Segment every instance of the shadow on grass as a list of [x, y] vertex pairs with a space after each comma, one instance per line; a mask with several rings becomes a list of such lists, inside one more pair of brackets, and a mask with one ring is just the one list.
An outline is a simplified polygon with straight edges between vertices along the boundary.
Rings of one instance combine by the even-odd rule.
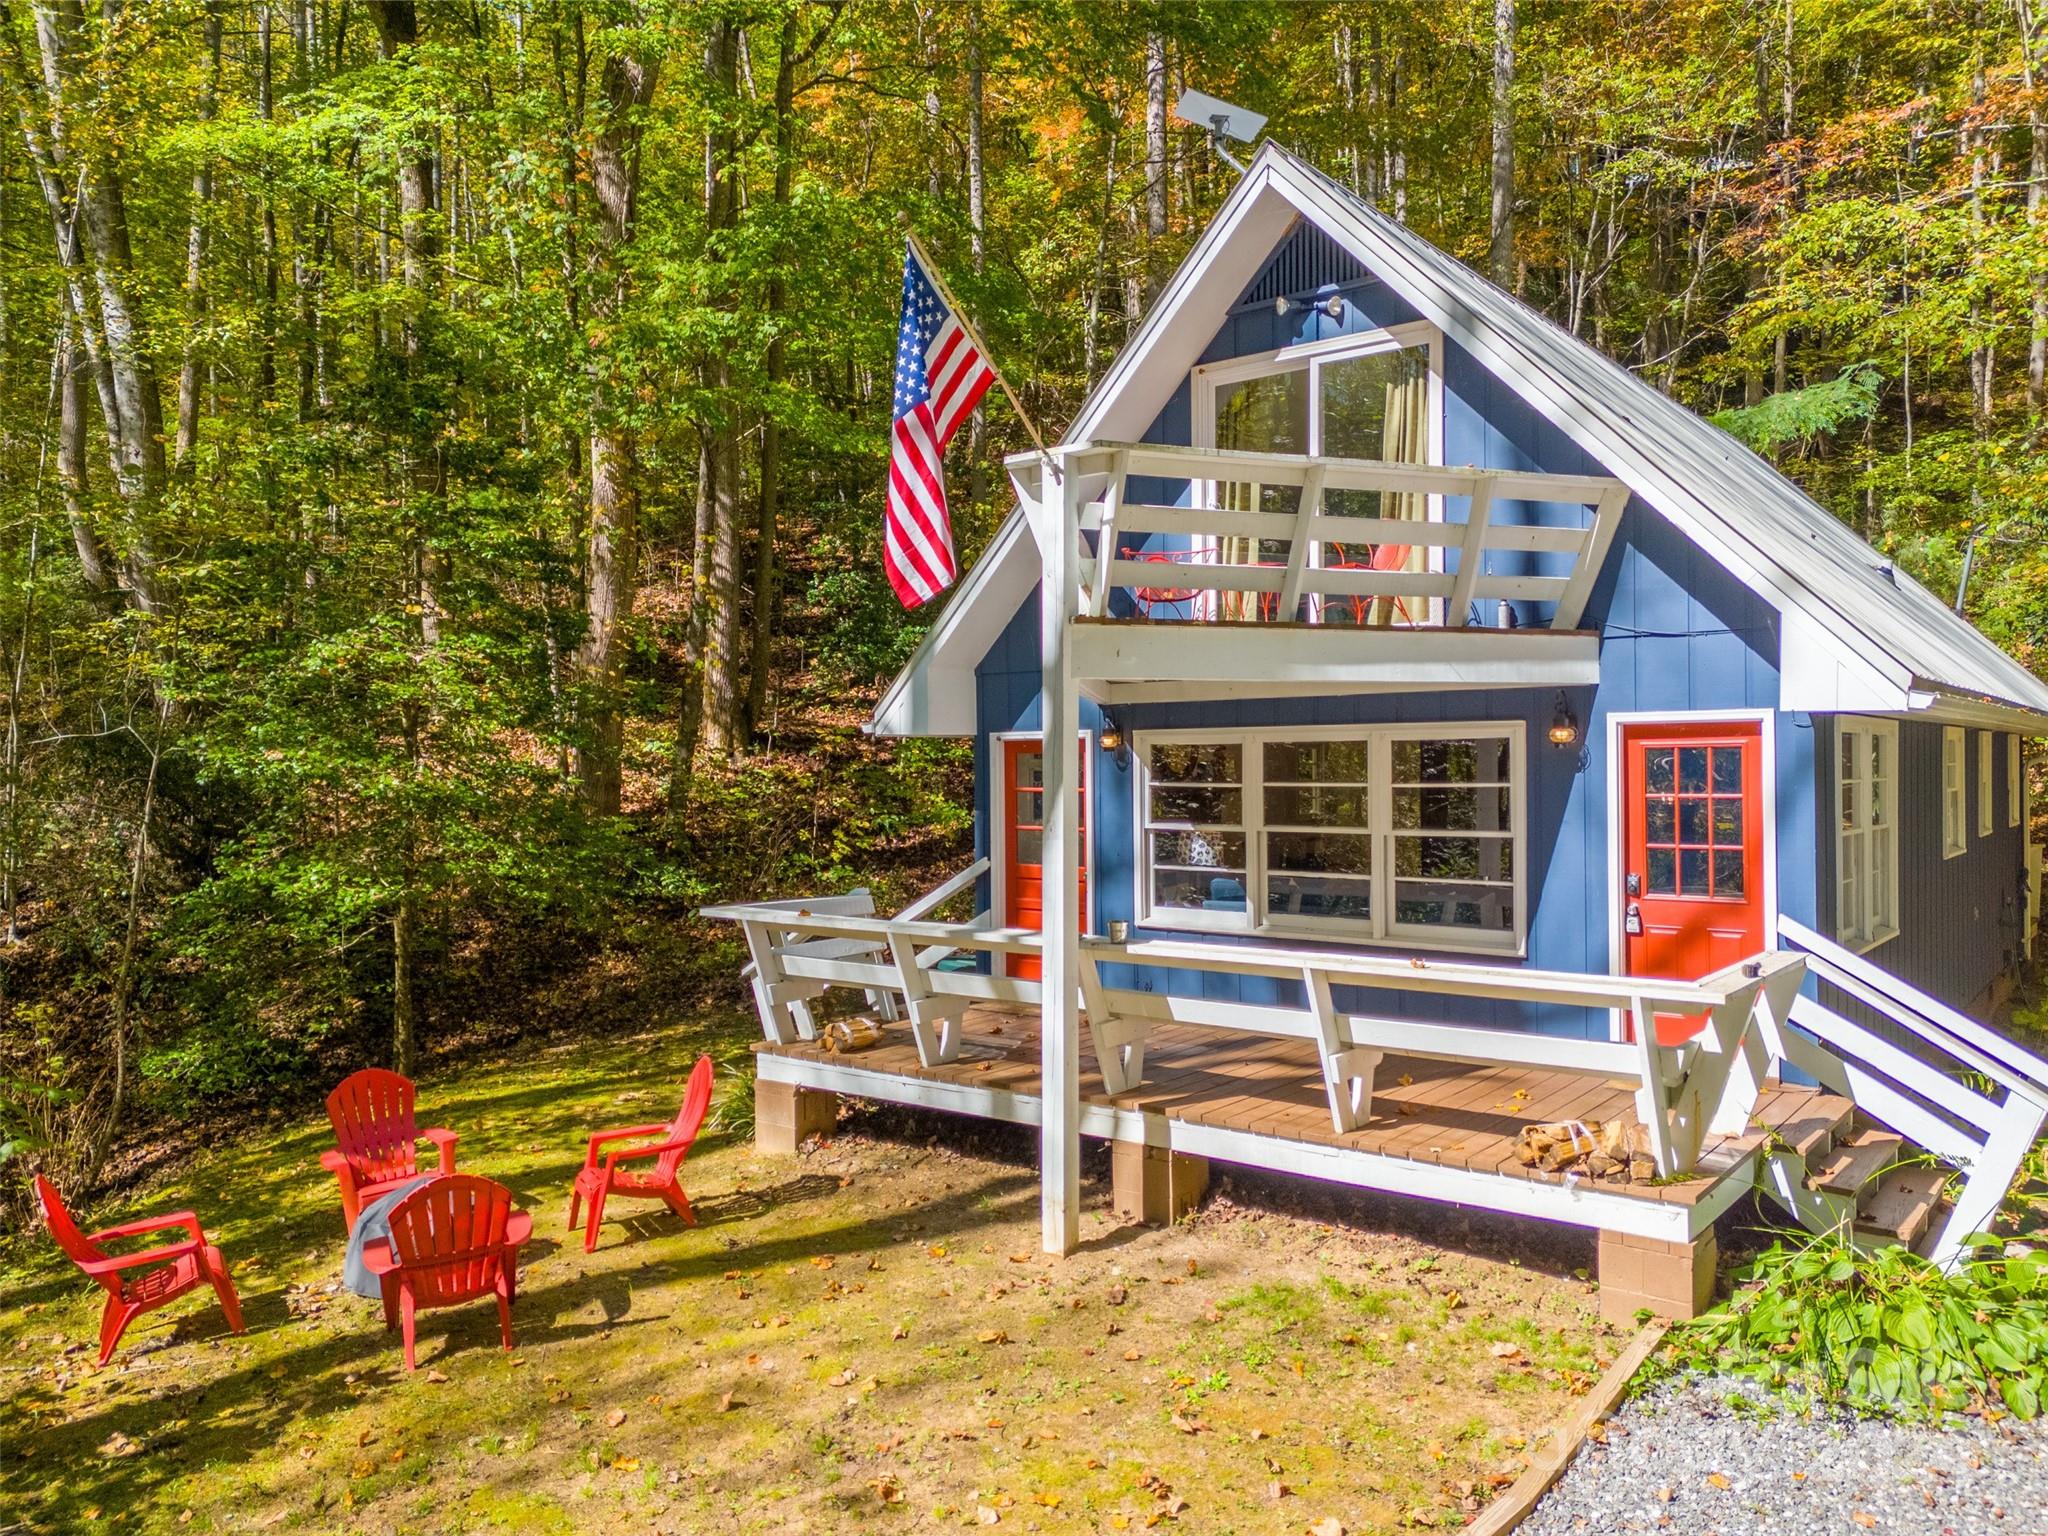
[[[398, 1385], [405, 1377], [398, 1334], [385, 1330], [379, 1305], [344, 1293], [311, 1320], [292, 1315], [282, 1288], [244, 1292], [246, 1336], [230, 1335], [216, 1303], [177, 1316], [167, 1339], [146, 1339], [124, 1357], [132, 1364], [186, 1339], [207, 1350], [254, 1353], [208, 1382], [180, 1381], [157, 1369], [115, 1377], [107, 1400], [83, 1406], [64, 1400], [43, 1381], [14, 1394], [13, 1412], [41, 1421], [22, 1441], [31, 1448], [0, 1465], [0, 1505], [36, 1514], [25, 1530], [70, 1530], [94, 1507], [136, 1506], [194, 1467], [257, 1461], [369, 1394]], [[530, 1245], [512, 1318], [519, 1347], [568, 1342], [669, 1320], [674, 1309], [635, 1313], [642, 1292], [715, 1281], [734, 1268], [763, 1269], [871, 1251], [896, 1242], [896, 1220], [868, 1219], [748, 1243], [720, 1237], [716, 1230], [825, 1198], [841, 1188], [837, 1178], [809, 1173], [770, 1187], [705, 1195], [701, 1208], [714, 1216], [699, 1229], [679, 1229], [671, 1218], [649, 1217], [631, 1271], [581, 1270], [582, 1247], [539, 1237]], [[500, 1353], [496, 1309], [487, 1299], [420, 1314], [417, 1351], [419, 1374]], [[1028, 1196], [1036, 1182], [1021, 1173], [984, 1182], [917, 1207], [916, 1221], [955, 1242], [1002, 1219], [1002, 1206]], [[491, 1384], [481, 1378], [470, 1395], [449, 1401], [479, 1430], [516, 1427], [492, 1423], [493, 1405], [477, 1399]], [[101, 1450], [117, 1433], [144, 1446], [138, 1455], [110, 1456]], [[642, 1347], [647, 1362], [681, 1356], [682, 1343], [667, 1341]], [[281, 1351], [255, 1348], [295, 1328], [311, 1335]], [[290, 1500], [291, 1492], [275, 1486], [270, 1495]]]

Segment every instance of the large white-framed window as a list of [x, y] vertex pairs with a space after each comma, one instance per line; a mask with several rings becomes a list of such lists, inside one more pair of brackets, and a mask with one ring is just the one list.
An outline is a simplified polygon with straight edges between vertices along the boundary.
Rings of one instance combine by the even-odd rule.
[[1898, 729], [1896, 721], [1843, 716], [1837, 723], [1835, 797], [1837, 901], [1836, 906], [1836, 938], [1853, 949], [1868, 950], [1898, 934], [1898, 846], [1896, 824]]
[[1525, 942], [1525, 727], [1520, 721], [1442, 724], [1146, 731], [1136, 734], [1138, 921], [1151, 927], [1405, 944], [1497, 954], [1519, 954]]
[[[1190, 373], [1195, 447], [1435, 465], [1443, 464], [1442, 336], [1434, 326], [1418, 322], [1312, 342], [1197, 367]], [[1441, 495], [1332, 488], [1324, 493], [1322, 508], [1328, 516], [1441, 522]], [[1425, 570], [1441, 566], [1440, 546], [1401, 546], [1333, 540], [1318, 542], [1310, 552], [1311, 565]], [[1245, 482], [1209, 482], [1199, 491], [1203, 504], [1234, 510], [1294, 513], [1299, 507], [1300, 487]], [[1233, 562], [1285, 561], [1285, 544], [1253, 549], [1247, 540], [1226, 555]], [[1420, 599], [1408, 599], [1377, 618], [1406, 623], [1432, 622]], [[1222, 596], [1225, 612], [1209, 617], [1247, 618], [1251, 612], [1230, 612], [1230, 605], [1256, 606], [1256, 595]], [[1233, 541], [1208, 539], [1201, 546], [1219, 550]], [[1358, 618], [1359, 604], [1349, 604], [1343, 613]]]
[[1979, 838], [1991, 835], [1994, 827], [1994, 811], [1992, 802], [1994, 778], [1993, 761], [1994, 741], [1993, 732], [1981, 729], [1977, 733], [1977, 800], [1976, 831]]
[[2007, 827], [2016, 829], [2022, 825], [2025, 795], [2024, 790], [2022, 742], [2017, 732], [2007, 735]]
[[1942, 850], [1944, 859], [1959, 856], [1967, 847], [1965, 744], [1966, 736], [1963, 727], [1945, 726], [1942, 737]]

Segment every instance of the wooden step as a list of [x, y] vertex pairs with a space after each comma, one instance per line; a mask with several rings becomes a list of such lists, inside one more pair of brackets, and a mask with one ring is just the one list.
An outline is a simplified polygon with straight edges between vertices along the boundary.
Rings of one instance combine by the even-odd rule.
[[1929, 1166], [1895, 1168], [1880, 1178], [1861, 1215], [1855, 1220], [1855, 1236], [1864, 1241], [1897, 1242], [1916, 1247], [1933, 1223], [1947, 1179], [1946, 1169]]
[[1852, 1100], [1831, 1094], [1818, 1094], [1791, 1118], [1773, 1128], [1778, 1138], [1790, 1146], [1794, 1153], [1810, 1164], [1830, 1152], [1835, 1141], [1844, 1137], [1855, 1108]]
[[1900, 1138], [1877, 1132], [1864, 1132], [1834, 1150], [1820, 1166], [1813, 1170], [1807, 1182], [1809, 1188], [1861, 1202], [1867, 1187], [1875, 1177], [1901, 1158], [1905, 1146]]

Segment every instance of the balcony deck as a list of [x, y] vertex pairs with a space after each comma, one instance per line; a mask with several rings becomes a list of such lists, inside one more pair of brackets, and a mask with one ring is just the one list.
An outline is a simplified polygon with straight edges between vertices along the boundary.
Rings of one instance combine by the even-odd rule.
[[[1586, 1072], [1387, 1056], [1369, 1118], [1355, 1131], [1334, 1130], [1317, 1050], [1307, 1042], [1162, 1023], [1149, 1036], [1145, 1080], [1130, 1093], [1108, 1093], [1085, 1026], [1081, 1032], [1081, 1133], [1144, 1144], [1243, 1165], [1670, 1240], [1690, 1239], [1752, 1185], [1753, 1161], [1769, 1130], [1795, 1135], [1799, 1121], [1823, 1113], [1828, 1095], [1816, 1089], [1770, 1084], [1754, 1112], [1758, 1128], [1742, 1136], [1710, 1136], [1691, 1176], [1623, 1186], [1525, 1168], [1514, 1157], [1520, 1127], [1544, 1120], [1635, 1118], [1635, 1086]], [[886, 1024], [883, 1042], [859, 1053], [834, 1055], [815, 1042], [757, 1044], [757, 1072], [765, 1080], [1022, 1124], [1041, 1122], [1039, 1010], [1019, 1004], [977, 1003], [965, 1012], [958, 1058], [927, 1067], [906, 1024]]]

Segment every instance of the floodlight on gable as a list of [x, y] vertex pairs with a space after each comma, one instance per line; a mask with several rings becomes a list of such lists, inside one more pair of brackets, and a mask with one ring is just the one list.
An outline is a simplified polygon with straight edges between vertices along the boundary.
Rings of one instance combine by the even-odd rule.
[[1268, 119], [1264, 116], [1193, 89], [1182, 91], [1173, 108], [1175, 119], [1208, 129], [1216, 154], [1241, 174], [1245, 167], [1223, 147], [1226, 140], [1247, 144], [1255, 141]]

